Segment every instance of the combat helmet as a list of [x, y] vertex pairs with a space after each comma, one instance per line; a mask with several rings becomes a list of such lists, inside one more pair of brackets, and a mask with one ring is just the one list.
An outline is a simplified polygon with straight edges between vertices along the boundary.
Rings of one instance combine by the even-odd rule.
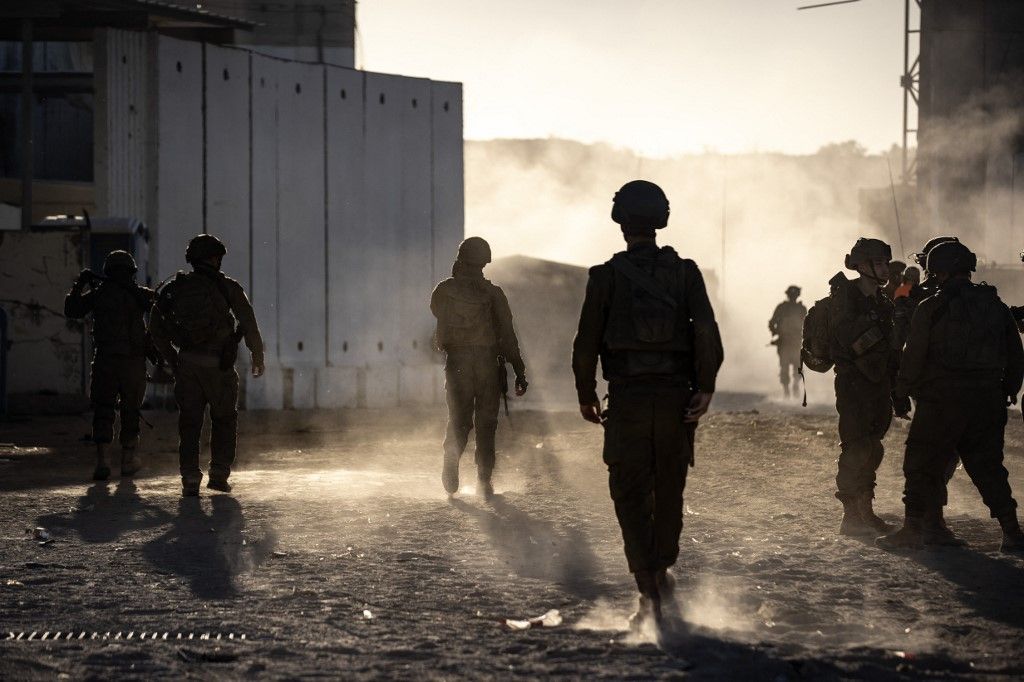
[[483, 266], [491, 262], [492, 258], [490, 246], [487, 241], [482, 238], [473, 236], [466, 239], [459, 245], [456, 259], [457, 261], [471, 265]]
[[929, 240], [924, 246], [920, 252], [913, 254], [914, 259], [916, 263], [927, 271], [927, 259], [929, 254], [937, 245], [950, 242], [959, 242], [958, 237], [946, 235], [947, 236], [936, 236]]
[[134, 275], [138, 269], [135, 261], [131, 254], [123, 250], [114, 250], [107, 255], [103, 264], [103, 273], [108, 277], [112, 277], [118, 272], [126, 272], [130, 275]]
[[884, 242], [878, 239], [861, 237], [857, 240], [851, 251], [845, 258], [844, 264], [847, 269], [855, 270], [859, 264], [871, 261], [876, 259], [880, 260], [891, 261], [892, 257], [891, 247]]
[[656, 229], [664, 228], [667, 224], [670, 212], [669, 202], [663, 190], [657, 185], [651, 182], [642, 180], [634, 180], [623, 185], [613, 198], [611, 217], [613, 221], [622, 226], [638, 226]]
[[186, 252], [186, 261], [194, 265], [208, 258], [221, 257], [226, 254], [226, 249], [223, 243], [219, 239], [212, 235], [206, 234], [201, 234], [192, 238], [189, 243]]
[[958, 240], [943, 242], [933, 247], [928, 253], [926, 269], [932, 273], [954, 274], [964, 272], [975, 272], [977, 264], [977, 257], [970, 249]]

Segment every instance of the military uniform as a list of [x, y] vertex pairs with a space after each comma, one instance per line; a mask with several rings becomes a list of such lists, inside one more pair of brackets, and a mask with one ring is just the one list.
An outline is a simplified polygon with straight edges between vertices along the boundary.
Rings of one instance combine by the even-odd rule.
[[[120, 427], [119, 440], [122, 447], [131, 451], [138, 445], [140, 429], [140, 409], [145, 397], [146, 383], [146, 334], [144, 317], [153, 299], [153, 291], [130, 280], [121, 281], [106, 277], [95, 289], [83, 294], [84, 278], [77, 281], [65, 299], [65, 316], [77, 319], [92, 315], [92, 332], [94, 355], [91, 367], [90, 398], [93, 409], [93, 440], [99, 447], [100, 457], [103, 461], [102, 446], [112, 443], [115, 412], [120, 410]], [[101, 460], [97, 466], [97, 478], [106, 478], [101, 470], [107, 465]]]
[[950, 279], [937, 294], [923, 301], [915, 313], [898, 377], [897, 394], [915, 397], [916, 410], [907, 441], [904, 469], [906, 480], [904, 498], [907, 516], [921, 517], [947, 504], [945, 471], [958, 454], [994, 518], [1014, 513], [1016, 507], [1002, 462], [1004, 430], [1007, 419], [1006, 399], [1019, 393], [1024, 375], [1024, 350], [1014, 321], [1007, 307], [1000, 301], [993, 286], [974, 284], [967, 279]]
[[[603, 458], [609, 470], [609, 487], [622, 533], [629, 570], [639, 576], [641, 572], [660, 571], [676, 563], [683, 515], [683, 495], [688, 467], [692, 465], [695, 424], [683, 421], [694, 392], [713, 393], [723, 354], [718, 328], [699, 268], [693, 261], [681, 259], [671, 247], [659, 248], [651, 241], [637, 243], [604, 264], [591, 268], [571, 361], [580, 405], [597, 403], [595, 374], [599, 358], [609, 391]], [[644, 288], [616, 267], [624, 260], [655, 283], [653, 291]]]
[[780, 363], [780, 381], [788, 398], [791, 392], [795, 395], [798, 386], [800, 362], [800, 353], [803, 323], [807, 313], [805, 306], [797, 300], [788, 300], [782, 302], [776, 307], [768, 324], [770, 332], [778, 337], [775, 341]]
[[[502, 357], [511, 364], [519, 385], [525, 386], [525, 366], [519, 347], [507, 298], [501, 289], [483, 277], [482, 268], [485, 263], [455, 262], [453, 276], [437, 284], [431, 296], [430, 308], [437, 321], [435, 346], [446, 353], [445, 375], [448, 422], [443, 446], [445, 461], [445, 486], [450, 494], [458, 490], [458, 463], [467, 444], [470, 431], [475, 429], [476, 448], [475, 457], [479, 480], [488, 493], [496, 458], [495, 439], [501, 397], [498, 358]], [[490, 260], [488, 247], [486, 261]]]
[[882, 440], [890, 427], [893, 415], [891, 393], [898, 364], [898, 357], [893, 334], [893, 304], [881, 291], [866, 297], [852, 280], [839, 273], [830, 280], [831, 292], [828, 305], [830, 355], [835, 364], [836, 408], [839, 414], [840, 455], [838, 465], [836, 497], [845, 503], [872, 499], [875, 486], [876, 472], [884, 456]]
[[175, 382], [174, 392], [179, 412], [179, 462], [181, 476], [186, 489], [196, 490], [202, 478], [199, 459], [201, 434], [207, 405], [211, 414], [211, 458], [209, 470], [210, 487], [231, 489], [225, 485], [235, 458], [237, 427], [238, 376], [232, 361], [226, 363], [224, 354], [237, 348], [236, 324], [252, 357], [254, 366], [263, 367], [264, 346], [253, 309], [242, 287], [237, 281], [207, 267], [198, 267], [191, 273], [180, 272], [160, 292], [151, 317], [151, 332], [154, 344], [174, 370]]

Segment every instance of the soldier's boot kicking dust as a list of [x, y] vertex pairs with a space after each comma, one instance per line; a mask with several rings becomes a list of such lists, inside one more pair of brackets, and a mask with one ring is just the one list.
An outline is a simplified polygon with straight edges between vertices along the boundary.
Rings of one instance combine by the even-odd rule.
[[182, 477], [182, 497], [198, 497], [200, 492], [201, 478], [188, 478]]
[[208, 479], [207, 488], [213, 490], [225, 493], [229, 493], [232, 491], [232, 487], [228, 482], [227, 478], [216, 478], [212, 476]]
[[491, 478], [491, 472], [478, 471], [478, 478], [477, 493], [487, 501], [491, 501], [494, 496], [494, 490]]
[[121, 453], [121, 465], [120, 469], [122, 477], [130, 477], [137, 473], [143, 466], [137, 452], [138, 439], [127, 444], [122, 444]]
[[877, 538], [875, 542], [877, 546], [888, 550], [920, 549], [924, 547], [922, 528], [922, 517], [907, 516], [901, 529], [888, 535]]
[[676, 605], [676, 589], [677, 581], [675, 577], [666, 567], [657, 571], [655, 578], [656, 585], [660, 599], [663, 604]]
[[924, 544], [930, 546], [963, 547], [967, 545], [966, 541], [955, 535], [946, 524], [943, 517], [943, 510], [940, 508], [927, 511], [922, 520], [922, 536]]
[[450, 496], [455, 494], [459, 488], [459, 458], [445, 454], [441, 479], [445, 490]]
[[1024, 552], [1024, 532], [1022, 532], [1018, 519], [1015, 512], [1011, 512], [1002, 516], [998, 520], [1003, 532], [1003, 536], [1000, 551], [1008, 553], [1017, 553]]
[[111, 471], [107, 457], [107, 443], [96, 443], [96, 465], [93, 474], [93, 480], [98, 481], [105, 481], [109, 479]]
[[842, 521], [839, 530], [840, 535], [855, 537], [867, 537], [876, 536], [878, 531], [871, 525], [863, 519], [858, 505], [856, 500], [846, 499], [842, 501], [844, 511]]
[[642, 570], [633, 574], [640, 593], [637, 610], [628, 618], [629, 629], [638, 633], [646, 624], [651, 623], [656, 627], [660, 625], [662, 620], [661, 605], [661, 599], [657, 584], [656, 571]]
[[873, 509], [873, 501], [871, 493], [867, 493], [857, 499], [857, 508], [863, 521], [869, 525], [874, 531], [882, 533], [890, 533], [895, 527], [876, 515]]

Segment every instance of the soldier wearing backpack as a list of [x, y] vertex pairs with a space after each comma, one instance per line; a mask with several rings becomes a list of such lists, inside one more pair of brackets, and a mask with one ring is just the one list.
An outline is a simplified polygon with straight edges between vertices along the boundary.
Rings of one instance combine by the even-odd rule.
[[[769, 331], [775, 337], [771, 343], [777, 347], [780, 366], [780, 380], [786, 398], [797, 395], [799, 376], [801, 339], [803, 324], [808, 309], [798, 300], [802, 288], [793, 284], [785, 290], [786, 300], [777, 305], [768, 324]], [[790, 387], [792, 381], [792, 392]]]
[[829, 296], [816, 302], [805, 320], [803, 345], [801, 355], [803, 364], [814, 371], [825, 372], [835, 366], [835, 387], [841, 449], [838, 465], [836, 497], [843, 503], [844, 514], [839, 531], [843, 535], [866, 536], [888, 531], [892, 527], [874, 513], [873, 502], [876, 472], [884, 456], [882, 440], [891, 424], [893, 414], [892, 389], [898, 364], [898, 350], [895, 345], [893, 327], [893, 305], [882, 289], [889, 278], [890, 246], [879, 240], [860, 237], [845, 260], [845, 266], [859, 274], [858, 278], [850, 281], [841, 271], [829, 281], [831, 291]]
[[[670, 205], [663, 191], [653, 183], [637, 180], [625, 184], [614, 197], [611, 218], [620, 225], [628, 248], [605, 263], [591, 268], [573, 349], [572, 363], [582, 418], [605, 427], [603, 458], [609, 470], [609, 488], [623, 537], [626, 558], [640, 594], [638, 611], [630, 618], [635, 628], [645, 621], [659, 622], [662, 600], [671, 599], [675, 580], [667, 570], [677, 561], [683, 516], [683, 494], [688, 467], [693, 465], [694, 430], [710, 405], [723, 355], [719, 331], [700, 270], [694, 261], [682, 258], [670, 247], [657, 247], [654, 231], [667, 225]], [[602, 412], [597, 393], [595, 375], [599, 359], [609, 392], [607, 412]]]
[[207, 405], [211, 416], [211, 458], [207, 488], [230, 493], [228, 479], [235, 456], [237, 421], [238, 376], [234, 367], [239, 342], [243, 337], [250, 352], [252, 377], [260, 377], [264, 370], [264, 347], [252, 307], [241, 284], [219, 272], [226, 248], [215, 236], [202, 234], [190, 240], [185, 258], [193, 267], [193, 272], [179, 272], [158, 293], [151, 317], [150, 328], [154, 343], [175, 374], [175, 397], [179, 411], [179, 460], [184, 496], [197, 496], [202, 478], [199, 462], [201, 433]]
[[916, 548], [925, 544], [964, 545], [940, 520], [945, 502], [948, 464], [958, 456], [1003, 531], [1002, 551], [1024, 551], [1024, 539], [1003, 460], [1004, 433], [1008, 405], [1015, 404], [1024, 378], [1024, 349], [1011, 313], [991, 285], [971, 283], [971, 274], [976, 268], [976, 255], [956, 240], [935, 246], [927, 257], [927, 269], [936, 280], [939, 292], [921, 302], [914, 314], [895, 389], [904, 415], [910, 411], [909, 396], [915, 398], [916, 408], [907, 441], [904, 461], [905, 487], [904, 491], [905, 519], [902, 529], [876, 540], [884, 548]]
[[469, 432], [475, 428], [478, 492], [488, 499], [493, 495], [492, 475], [495, 463], [495, 437], [502, 391], [499, 383], [506, 359], [512, 366], [515, 374], [515, 395], [524, 396], [528, 386], [525, 368], [514, 329], [512, 313], [503, 290], [483, 277], [483, 267], [492, 261], [489, 244], [480, 237], [469, 237], [460, 244], [451, 277], [440, 282], [431, 295], [430, 308], [437, 321], [434, 343], [436, 348], [446, 353], [446, 392], [449, 417], [444, 445], [443, 486], [451, 496], [459, 489], [459, 461], [468, 441]]
[[137, 267], [132, 256], [121, 249], [108, 254], [103, 265], [103, 278], [88, 270], [83, 270], [65, 300], [65, 317], [79, 319], [92, 315], [92, 332], [94, 355], [91, 370], [90, 398], [94, 412], [93, 421], [93, 438], [96, 448], [96, 465], [92, 479], [99, 481], [108, 480], [110, 472], [107, 449], [112, 441], [115, 411], [119, 406], [120, 414], [121, 476], [132, 476], [142, 467], [137, 452], [140, 428], [140, 409], [145, 396], [147, 340], [144, 316], [149, 311], [154, 295], [153, 290], [135, 283]]

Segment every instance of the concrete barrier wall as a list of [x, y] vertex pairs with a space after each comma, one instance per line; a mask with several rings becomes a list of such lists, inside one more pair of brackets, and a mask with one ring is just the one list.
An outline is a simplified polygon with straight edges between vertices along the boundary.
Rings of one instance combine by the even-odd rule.
[[253, 303], [267, 348], [268, 376], [245, 383], [247, 408], [382, 406], [441, 399], [438, 360], [429, 348], [433, 322], [427, 306], [435, 281], [446, 276], [463, 230], [461, 86], [280, 60], [235, 50], [159, 37], [156, 41], [157, 96], [155, 106], [156, 178], [151, 188], [151, 226], [155, 232], [157, 275], [162, 278], [185, 266], [183, 255], [188, 238], [203, 230], [224, 238], [228, 249], [224, 271], [244, 283]]

